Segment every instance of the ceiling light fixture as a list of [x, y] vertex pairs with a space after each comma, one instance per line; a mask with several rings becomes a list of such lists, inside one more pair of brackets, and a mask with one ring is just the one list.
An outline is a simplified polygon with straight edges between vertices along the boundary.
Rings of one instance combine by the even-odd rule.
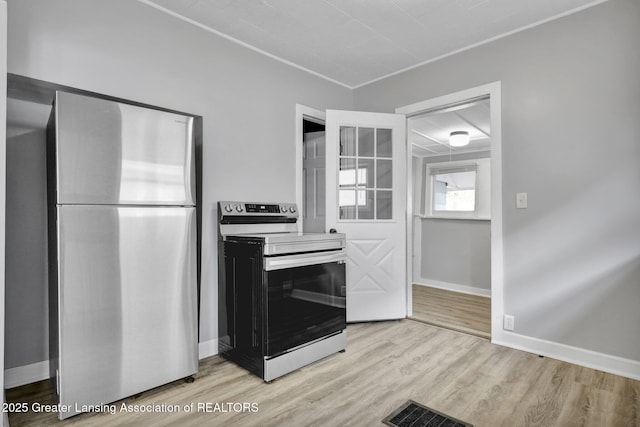
[[450, 146], [455, 147], [460, 147], [468, 145], [470, 140], [469, 136], [469, 132], [465, 131], [455, 131], [450, 133], [449, 142]]

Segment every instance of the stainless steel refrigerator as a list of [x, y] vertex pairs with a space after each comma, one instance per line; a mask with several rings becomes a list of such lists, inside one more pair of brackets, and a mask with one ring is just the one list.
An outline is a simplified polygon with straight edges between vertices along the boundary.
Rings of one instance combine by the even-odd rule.
[[60, 405], [60, 420], [87, 410], [196, 373], [198, 369], [197, 316], [197, 227], [195, 201], [194, 122], [193, 117], [64, 92], [57, 92], [49, 124], [47, 141], [50, 309], [50, 356], [51, 374]]

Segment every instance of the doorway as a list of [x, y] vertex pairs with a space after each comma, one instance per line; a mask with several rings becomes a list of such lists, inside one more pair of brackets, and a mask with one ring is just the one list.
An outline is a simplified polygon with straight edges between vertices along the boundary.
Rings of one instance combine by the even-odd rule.
[[344, 290], [347, 301], [347, 322], [369, 321], [406, 318], [406, 243], [404, 235], [406, 228], [406, 148], [405, 141], [406, 121], [404, 115], [338, 110], [327, 110], [324, 117], [308, 108], [298, 105], [296, 118], [297, 204], [305, 211], [305, 194], [309, 186], [304, 184], [303, 158], [305, 117], [326, 118], [325, 223], [325, 229], [345, 235], [347, 256], [346, 265], [347, 281]]
[[[501, 167], [500, 81], [395, 109], [397, 113], [407, 115], [407, 139], [409, 172], [407, 246], [409, 253], [408, 260], [407, 305], [408, 317], [423, 317], [419, 310], [426, 310], [431, 317], [428, 322], [497, 340], [502, 329], [502, 284]], [[460, 147], [450, 146], [449, 140], [452, 133], [463, 134], [469, 138], [467, 145]], [[460, 316], [453, 325], [448, 325], [451, 314]], [[476, 309], [480, 309], [481, 317], [474, 319]]]
[[[487, 338], [490, 338], [490, 182], [491, 154], [490, 101], [488, 95], [437, 108], [409, 118], [407, 123], [412, 152], [414, 191], [413, 220], [414, 224], [413, 243], [414, 260], [412, 294], [414, 319]], [[456, 144], [455, 138], [461, 136], [466, 139]]]
[[299, 232], [326, 232], [325, 210], [326, 178], [325, 172], [326, 166], [326, 127], [325, 123], [326, 112], [300, 104], [296, 104], [295, 128], [296, 132], [295, 144], [296, 182], [296, 202], [301, 220], [297, 222]]
[[325, 126], [324, 120], [304, 115], [302, 121], [303, 134], [302, 143], [303, 160], [302, 158], [303, 178], [302, 190], [303, 188], [302, 225], [304, 233], [322, 233], [326, 230], [325, 211], [326, 187], [325, 177], [326, 161], [326, 149]]
[[[359, 206], [381, 206], [377, 191], [382, 197], [387, 188], [376, 184], [377, 178], [370, 179], [366, 173], [362, 173], [362, 186], [348, 185], [347, 178], [354, 175], [350, 170], [356, 171], [355, 176], [360, 177], [358, 165], [360, 153], [356, 142], [356, 155], [348, 151], [355, 146], [350, 141], [360, 141], [360, 128], [364, 131], [365, 148], [370, 146], [370, 135], [373, 128], [374, 146], [379, 131], [385, 136], [391, 129], [392, 146], [398, 148], [394, 155], [393, 201], [394, 209], [391, 220], [385, 219], [379, 221], [376, 213], [373, 220], [357, 215], [355, 220], [336, 216], [338, 209], [329, 209], [325, 201], [326, 217], [325, 228], [334, 228], [351, 236], [351, 248], [347, 239], [347, 250], [351, 249], [351, 253], [366, 254], [383, 248], [381, 241], [388, 240], [386, 236], [394, 235], [393, 250], [402, 256], [395, 260], [390, 256], [383, 256], [375, 266], [377, 270], [365, 270], [357, 276], [352, 275], [351, 286], [366, 292], [350, 292], [352, 307], [367, 307], [366, 316], [352, 316], [351, 321], [379, 320], [412, 316], [413, 259], [406, 254], [413, 254], [414, 231], [413, 220], [414, 204], [413, 195], [414, 189], [413, 172], [411, 145], [406, 143], [407, 119], [437, 109], [488, 95], [490, 100], [491, 160], [494, 166], [490, 171], [490, 251], [491, 339], [495, 342], [502, 341], [503, 294], [502, 204], [501, 152], [501, 82], [495, 82], [418, 103], [396, 108], [396, 114], [329, 110], [332, 115], [300, 105], [296, 105], [296, 203], [303, 210], [303, 115], [326, 120], [327, 152], [327, 167], [325, 175], [326, 183], [326, 199], [337, 205], [348, 204]], [[360, 236], [354, 227], [359, 226], [358, 218], [369, 221], [375, 230], [386, 234], [377, 238], [371, 234]], [[386, 287], [394, 287], [393, 315], [385, 315], [390, 300], [381, 297], [391, 293]], [[345, 198], [348, 192], [364, 193], [363, 202], [359, 198], [339, 199], [344, 189]], [[358, 297], [365, 294], [369, 295], [378, 294], [381, 298], [374, 303]], [[388, 278], [381, 281], [371, 279], [371, 274], [379, 271]], [[385, 158], [378, 159], [375, 150], [372, 156], [363, 156], [363, 161], [389, 160]], [[356, 167], [352, 166], [354, 160], [347, 157], [356, 157]], [[339, 172], [344, 170], [343, 175], [338, 183]], [[303, 222], [298, 221], [300, 232]], [[372, 257], [365, 257], [368, 263]], [[353, 274], [355, 265], [350, 267]]]

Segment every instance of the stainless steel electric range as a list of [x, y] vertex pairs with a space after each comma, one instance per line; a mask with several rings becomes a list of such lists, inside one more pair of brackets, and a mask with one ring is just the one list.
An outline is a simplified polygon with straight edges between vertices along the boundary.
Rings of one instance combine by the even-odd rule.
[[298, 233], [298, 212], [295, 204], [290, 204], [221, 201], [218, 206], [219, 242], [219, 350], [221, 355], [245, 368], [266, 381], [272, 380], [346, 348], [346, 326], [345, 235], [338, 233]]

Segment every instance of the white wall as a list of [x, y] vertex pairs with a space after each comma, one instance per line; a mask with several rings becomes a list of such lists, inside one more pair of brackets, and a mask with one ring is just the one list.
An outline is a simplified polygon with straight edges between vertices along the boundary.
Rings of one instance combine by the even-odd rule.
[[[242, 47], [136, 1], [124, 0], [106, 1], [96, 0], [9, 0], [8, 70], [12, 73], [203, 116], [204, 135], [203, 160], [203, 257], [200, 339], [207, 351], [217, 348], [217, 296], [216, 201], [223, 199], [295, 201], [295, 104], [299, 103], [320, 109], [330, 108], [347, 109], [352, 108], [353, 96], [351, 91]], [[43, 324], [40, 332], [29, 339], [47, 342], [46, 330]], [[7, 333], [20, 333], [20, 325], [16, 330], [8, 328]], [[24, 363], [29, 363], [30, 355], [24, 354]]]
[[[515, 334], [505, 334], [504, 340], [530, 348], [551, 347], [587, 358], [591, 355], [615, 364], [618, 356], [628, 375], [640, 378], [640, 343], [637, 330], [640, 320], [640, 122], [640, 3], [636, 0], [612, 0], [570, 16], [527, 30], [360, 88], [355, 91], [356, 109], [391, 112], [398, 107], [495, 81], [502, 81], [503, 188], [504, 290], [504, 311], [515, 316]], [[516, 192], [528, 192], [529, 209], [515, 210]]]

